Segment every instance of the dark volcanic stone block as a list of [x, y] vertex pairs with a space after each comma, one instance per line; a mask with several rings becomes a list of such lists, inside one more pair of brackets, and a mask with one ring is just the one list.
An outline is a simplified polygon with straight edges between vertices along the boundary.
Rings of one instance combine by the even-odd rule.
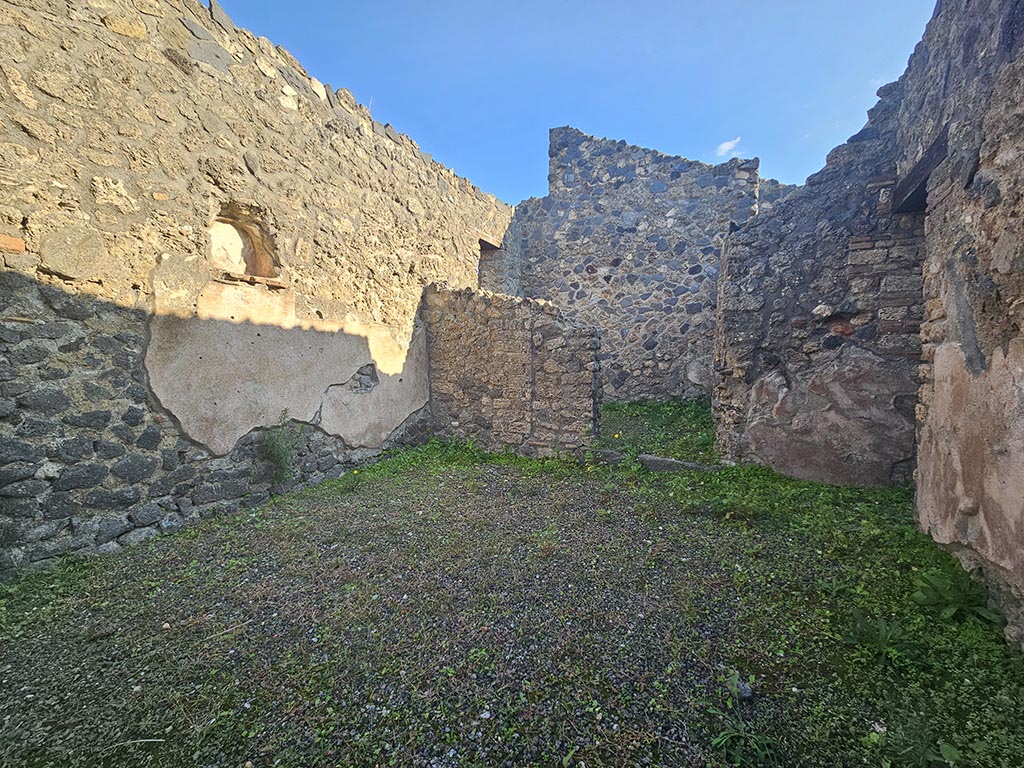
[[141, 499], [141, 491], [136, 487], [115, 490], [96, 490], [89, 492], [85, 500], [87, 506], [100, 509], [125, 509]]
[[93, 487], [103, 481], [110, 472], [104, 464], [88, 463], [86, 464], [77, 464], [65, 467], [53, 485], [54, 489], [58, 491]]
[[162, 432], [160, 428], [154, 425], [150, 425], [144, 430], [135, 443], [137, 447], [149, 450], [155, 450], [159, 447], [162, 436]]
[[139, 482], [149, 477], [156, 469], [159, 464], [159, 459], [153, 456], [133, 455], [128, 455], [116, 462], [111, 468], [111, 474], [130, 483]]
[[0, 435], [0, 465], [15, 462], [30, 462], [42, 457], [43, 452], [41, 448], [5, 435]]
[[112, 415], [109, 410], [96, 410], [75, 414], [66, 415], [61, 419], [67, 425], [95, 429], [104, 429], [110, 422]]

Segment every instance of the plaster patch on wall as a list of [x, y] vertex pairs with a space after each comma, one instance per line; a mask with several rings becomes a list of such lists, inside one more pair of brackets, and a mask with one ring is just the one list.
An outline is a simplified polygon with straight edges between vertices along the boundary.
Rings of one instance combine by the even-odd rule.
[[750, 452], [755, 459], [785, 474], [805, 480], [862, 486], [880, 486], [909, 481], [908, 477], [894, 477], [892, 473], [908, 467], [913, 455], [913, 424], [898, 411], [894, 402], [915, 383], [906, 367], [862, 349], [847, 347], [816, 370], [796, 372], [789, 383], [781, 371], [774, 370], [759, 379], [751, 389], [749, 412], [746, 419]]
[[400, 373], [380, 376], [379, 384], [367, 392], [356, 392], [344, 385], [372, 358], [368, 338], [339, 331], [331, 332], [192, 317], [158, 316], [150, 320], [151, 339], [146, 356], [146, 366], [153, 392], [176, 418], [187, 435], [217, 455], [227, 454], [241, 437], [254, 429], [275, 425], [284, 411], [294, 420], [315, 424], [353, 447], [378, 448], [407, 417], [426, 404], [428, 391], [425, 341], [422, 332], [417, 331]]
[[217, 320], [235, 323], [247, 322], [273, 325], [284, 328], [295, 327], [295, 292], [288, 290], [269, 290], [261, 287], [244, 284], [210, 281], [201, 290], [196, 300], [196, 316], [203, 320]]
[[361, 373], [368, 365], [358, 367], [353, 377], [356, 381], [376, 377], [377, 381], [369, 386], [351, 386], [351, 378], [344, 383], [333, 385], [324, 392], [320, 416], [320, 427], [329, 433], [341, 437], [349, 447], [378, 448], [398, 428], [407, 417], [427, 403], [429, 392], [427, 375], [428, 365], [425, 332], [417, 325], [402, 372], [380, 375], [374, 366], [374, 374]]
[[[254, 429], [276, 425], [285, 411], [292, 420], [314, 424], [328, 434], [341, 438], [349, 447], [378, 448], [410, 415], [427, 404], [428, 390], [424, 334], [366, 321], [350, 312], [341, 317], [332, 311], [311, 321], [298, 319], [296, 305], [299, 292], [284, 279], [252, 284], [222, 274], [232, 266], [217, 259], [244, 259], [244, 253], [230, 250], [246, 239], [228, 222], [216, 222], [211, 229], [211, 255], [207, 262], [171, 257], [161, 261], [154, 273], [156, 315], [149, 320], [150, 339], [145, 362], [152, 391], [189, 437], [220, 456], [232, 451], [239, 439]], [[378, 381], [374, 386], [357, 391], [348, 384], [369, 367]]]
[[997, 348], [986, 371], [974, 377], [967, 357], [959, 344], [948, 342], [937, 347], [934, 359], [934, 395], [920, 434], [920, 459], [917, 489], [919, 525], [942, 544], [962, 544], [1016, 580], [1012, 587], [1024, 594], [1024, 408], [1024, 338], [1011, 340], [1005, 352]]
[[238, 273], [246, 273], [246, 254], [251, 253], [252, 247], [242, 236], [241, 232], [230, 224], [224, 222], [216, 221], [210, 226], [211, 250], [211, 259], [214, 265], [225, 270]]

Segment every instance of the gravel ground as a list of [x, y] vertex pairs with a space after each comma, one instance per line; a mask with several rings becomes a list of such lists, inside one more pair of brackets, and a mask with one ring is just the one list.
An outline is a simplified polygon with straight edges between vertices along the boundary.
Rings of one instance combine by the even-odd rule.
[[222, 520], [86, 566], [72, 566], [80, 580], [29, 615], [19, 637], [0, 651], [2, 754], [26, 764], [132, 764], [146, 756], [156, 764], [253, 765], [552, 765], [586, 754], [593, 765], [705, 764], [692, 691], [717, 688], [722, 662], [715, 651], [736, 629], [731, 573], [720, 563], [740, 543], [700, 519], [668, 531], [624, 496], [576, 477], [526, 476], [516, 467], [456, 467], [437, 475], [432, 468], [370, 480], [343, 494], [321, 489], [223, 524]]
[[[635, 469], [525, 461], [435, 445], [418, 449], [244, 515], [213, 520], [112, 557], [68, 562], [63, 568], [27, 577], [0, 592], [0, 763], [6, 766], [550, 766], [881, 765], [863, 739], [883, 720], [893, 679], [915, 701], [933, 694], [893, 658], [881, 667], [836, 636], [836, 617], [858, 589], [889, 601], [886, 583], [858, 573], [860, 552], [870, 552], [881, 574], [918, 568], [866, 526], [870, 496], [841, 493], [835, 509], [852, 511], [852, 523], [821, 538], [815, 525], [780, 526], [749, 511], [780, 497], [796, 508], [806, 496], [820, 506], [824, 486], [792, 484], [760, 491], [746, 478], [743, 493], [727, 473], [656, 477]], [[1024, 667], [986, 632], [980, 664], [1004, 681], [1009, 739], [1021, 736], [1014, 711], [1024, 688]], [[921, 539], [908, 524], [878, 513], [895, 541]], [[979, 691], [958, 686], [962, 706], [995, 694], [978, 671]], [[998, 756], [964, 764], [1013, 766]], [[906, 514], [907, 496], [895, 495], [900, 515]]]

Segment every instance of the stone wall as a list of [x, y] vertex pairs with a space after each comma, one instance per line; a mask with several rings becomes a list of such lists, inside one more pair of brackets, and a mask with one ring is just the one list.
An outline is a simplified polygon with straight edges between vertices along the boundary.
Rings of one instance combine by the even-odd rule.
[[760, 462], [795, 477], [840, 484], [881, 485], [910, 483], [914, 465], [914, 407], [920, 346], [918, 332], [923, 313], [921, 289], [923, 218], [919, 213], [894, 214], [891, 200], [896, 183], [896, 137], [900, 84], [885, 87], [865, 129], [830, 154], [825, 168], [730, 236], [722, 265], [715, 364], [722, 377], [714, 390], [719, 450], [726, 459]]
[[[195, 519], [258, 504], [271, 494], [341, 474], [347, 464], [374, 456], [379, 450], [355, 448], [315, 426], [288, 421], [295, 442], [291, 477], [275, 483], [275, 467], [260, 447], [267, 430], [254, 430], [233, 443], [225, 455], [217, 456], [184, 433], [174, 416], [154, 403], [144, 362], [148, 314], [90, 297], [81, 297], [9, 270], [0, 272], [0, 415], [0, 571], [41, 565], [66, 552], [110, 552], [182, 526]], [[420, 437], [425, 410], [410, 417], [385, 443]], [[296, 344], [317, 331], [288, 332]], [[264, 333], [281, 330], [258, 325]]]
[[347, 94], [312, 80], [286, 51], [231, 24], [216, 3], [211, 10], [190, 0], [108, 0], [91, 3], [22, 0], [0, 3], [0, 188], [0, 256], [3, 265], [0, 322], [0, 570], [46, 561], [65, 552], [117, 548], [201, 514], [265, 499], [271, 470], [256, 454], [261, 432], [283, 421], [305, 425], [297, 453], [297, 481], [316, 481], [416, 430], [429, 393], [426, 339], [415, 323], [424, 286], [440, 279], [457, 286], [475, 286], [481, 239], [499, 244], [512, 210], [430, 159], [407, 137], [377, 122]]
[[[293, 484], [318, 481], [397, 442], [417, 440], [429, 431], [535, 454], [578, 449], [596, 429], [599, 395], [620, 399], [701, 395], [714, 385], [719, 445], [726, 459], [758, 461], [797, 477], [863, 486], [908, 482], [916, 462], [919, 524], [993, 583], [1016, 639], [1024, 639], [1024, 253], [1021, 155], [1024, 151], [1024, 0], [942, 0], [902, 79], [884, 87], [864, 129], [830, 154], [825, 168], [797, 190], [759, 177], [757, 160], [710, 166], [561, 128], [551, 131], [550, 195], [513, 210], [431, 160], [407, 137], [375, 121], [349, 94], [311, 79], [286, 51], [235, 27], [219, 8], [185, 0], [108, 0], [89, 2], [0, 1], [0, 368], [0, 572], [45, 563], [68, 551], [114, 550], [202, 516], [259, 502], [275, 487], [259, 446], [279, 423], [294, 440]], [[486, 287], [531, 299], [473, 292], [478, 280]]]
[[425, 314], [430, 350], [430, 410], [432, 431], [443, 436], [472, 440], [489, 449], [510, 448], [529, 456], [580, 450], [588, 439], [597, 434], [600, 396], [599, 332], [566, 318], [550, 303], [499, 294], [431, 287], [425, 297]]
[[[731, 228], [756, 213], [759, 187], [758, 160], [734, 160], [714, 166], [584, 134], [570, 127], [551, 130], [549, 196], [520, 203], [505, 238], [503, 249], [486, 255], [480, 265], [480, 286], [491, 290], [550, 300], [585, 323], [605, 330], [602, 340], [605, 395], [614, 399], [703, 396], [709, 393], [714, 379], [711, 365], [715, 322], [716, 285], [722, 244]], [[773, 181], [776, 198], [789, 189]]]
[[[1024, 3], [996, 0], [979, 3], [947, 0], [941, 4], [905, 76], [906, 95], [901, 116], [901, 176], [927, 182], [924, 350], [919, 416], [918, 518], [922, 528], [957, 554], [968, 568], [981, 567], [1010, 622], [1007, 635], [1024, 645], [1024, 285], [1024, 85]], [[946, 143], [945, 155], [937, 165], [934, 149], [937, 139]], [[940, 70], [945, 78], [941, 92], [933, 85]]]
[[878, 484], [906, 479], [913, 447], [911, 406], [917, 404], [917, 507], [920, 526], [987, 579], [1009, 620], [1008, 636], [1024, 643], [1024, 287], [1024, 247], [1021, 157], [1024, 152], [1024, 3], [1019, 0], [941, 0], [900, 81], [883, 88], [865, 129], [831, 154], [825, 169], [730, 238], [721, 286], [717, 359], [726, 376], [716, 391], [719, 445], [727, 456], [764, 462], [786, 473], [831, 482]]

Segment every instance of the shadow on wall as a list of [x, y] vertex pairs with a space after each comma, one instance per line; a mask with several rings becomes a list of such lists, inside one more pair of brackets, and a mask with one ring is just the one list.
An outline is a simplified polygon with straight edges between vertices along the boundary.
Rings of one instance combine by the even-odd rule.
[[343, 306], [326, 313], [310, 306], [310, 298], [278, 258], [275, 241], [265, 224], [265, 212], [254, 206], [232, 202], [222, 204], [210, 228], [210, 252], [208, 264], [198, 266], [187, 258], [163, 257], [154, 269], [154, 315], [147, 321], [149, 340], [144, 364], [155, 398], [178, 419], [184, 432], [217, 454], [227, 454], [240, 438], [257, 427], [273, 425], [286, 412], [292, 419], [315, 425], [355, 447], [377, 448], [412, 413], [426, 405], [428, 393], [425, 335], [416, 328], [415, 314], [410, 318], [411, 330], [365, 321]]
[[[11, 366], [6, 389], [15, 393], [17, 409], [8, 418], [37, 403], [28, 393], [45, 382], [47, 391], [62, 392], [71, 406], [79, 394], [82, 406], [96, 407], [105, 399], [99, 390], [88, 388], [87, 370], [97, 379], [105, 377], [92, 346], [114, 349], [122, 339], [148, 339], [143, 359], [111, 360], [140, 386], [150, 388], [150, 405], [157, 411], [165, 409], [188, 437], [219, 455], [227, 454], [242, 436], [259, 427], [274, 426], [285, 411], [291, 419], [314, 425], [354, 447], [378, 448], [410, 414], [426, 405], [428, 391], [425, 335], [417, 325], [403, 359], [391, 347], [381, 354], [380, 329], [362, 325], [363, 334], [298, 327], [292, 315], [284, 319], [252, 307], [259, 288], [244, 285], [233, 303], [222, 300], [224, 291], [239, 290], [235, 286], [209, 283], [217, 289], [221, 314], [232, 312], [231, 320], [218, 316], [200, 295], [199, 315], [151, 314], [64, 291], [57, 285], [46, 285], [13, 273], [3, 273], [8, 300], [4, 302], [5, 352]], [[253, 323], [250, 318], [261, 315], [283, 323]], [[46, 411], [57, 406], [41, 404]]]

